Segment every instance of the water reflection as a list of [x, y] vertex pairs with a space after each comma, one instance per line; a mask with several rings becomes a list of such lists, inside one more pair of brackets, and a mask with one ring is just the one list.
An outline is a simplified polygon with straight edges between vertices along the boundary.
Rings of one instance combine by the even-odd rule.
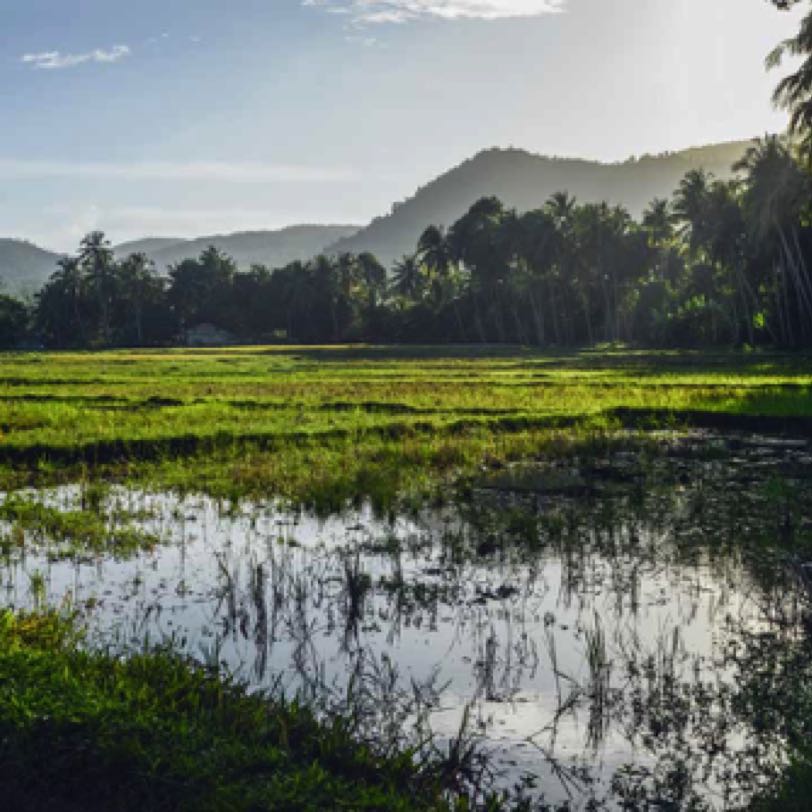
[[[505, 785], [525, 774], [536, 776], [534, 795], [574, 807], [660, 804], [664, 808], [737, 808], [776, 777], [784, 762], [787, 741], [804, 734], [794, 683], [809, 669], [806, 592], [798, 577], [810, 531], [812, 457], [806, 444], [702, 437], [672, 444], [667, 453], [635, 454], [507, 470], [480, 482], [463, 504], [382, 520], [366, 510], [324, 521], [278, 511], [271, 505], [219, 505], [203, 497], [185, 498], [113, 488], [105, 499], [108, 512], [137, 516], [138, 525], [163, 541], [160, 547], [123, 561], [110, 557], [54, 559], [42, 538], [6, 547], [2, 577], [5, 603], [20, 607], [67, 600], [87, 609], [92, 642], [136, 647], [169, 639], [203, 662], [223, 665], [258, 687], [301, 693], [316, 703], [353, 694], [359, 725], [393, 741], [404, 734], [403, 696], [413, 729], [454, 736], [464, 718], [481, 734]], [[80, 488], [60, 488], [37, 497], [64, 510], [81, 500]]]

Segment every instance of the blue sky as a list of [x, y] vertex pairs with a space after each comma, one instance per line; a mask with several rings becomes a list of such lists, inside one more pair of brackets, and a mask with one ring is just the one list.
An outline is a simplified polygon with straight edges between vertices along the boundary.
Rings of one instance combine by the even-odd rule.
[[800, 12], [780, 14], [762, 0], [138, 0], [0, 0], [0, 235], [26, 237], [51, 248], [69, 249], [88, 228], [104, 228], [115, 241], [146, 235], [189, 235], [308, 222], [365, 222], [442, 171], [486, 147], [512, 145], [543, 153], [617, 160], [633, 155], [755, 135], [784, 127], [785, 117], [773, 110], [768, 96], [778, 76], [765, 74], [763, 58], [775, 43], [794, 32]]

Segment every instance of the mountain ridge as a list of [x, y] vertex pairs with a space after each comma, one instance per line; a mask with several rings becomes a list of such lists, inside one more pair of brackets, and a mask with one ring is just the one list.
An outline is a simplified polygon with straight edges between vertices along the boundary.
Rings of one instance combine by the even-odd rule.
[[166, 272], [170, 266], [185, 259], [198, 256], [208, 247], [212, 245], [232, 257], [239, 268], [247, 270], [253, 264], [263, 264], [272, 268], [282, 266], [296, 260], [304, 261], [321, 252], [334, 241], [346, 238], [357, 232], [360, 227], [356, 225], [337, 225], [299, 224], [275, 230], [247, 230], [172, 241], [172, 238], [146, 238], [113, 247], [119, 257], [123, 250], [130, 253], [135, 248], [142, 251], [153, 261], [160, 272]]
[[[175, 263], [198, 255], [211, 244], [232, 256], [241, 270], [260, 263], [275, 269], [295, 260], [305, 261], [322, 252], [330, 254], [371, 251], [386, 265], [413, 251], [420, 235], [427, 225], [449, 226], [482, 196], [496, 195], [508, 206], [522, 211], [540, 206], [555, 192], [566, 191], [582, 202], [605, 202], [624, 205], [637, 217], [653, 197], [670, 197], [687, 170], [702, 167], [722, 178], [733, 176], [732, 165], [742, 156], [753, 139], [686, 148], [655, 155], [647, 154], [608, 164], [588, 159], [541, 155], [517, 148], [487, 148], [419, 187], [409, 199], [393, 204], [389, 213], [375, 218], [367, 226], [303, 224], [274, 230], [251, 230], [189, 238], [147, 237], [113, 246], [118, 257], [134, 251], [143, 251], [163, 274]], [[44, 249], [26, 240], [0, 239], [0, 276], [9, 292], [33, 292], [49, 278], [62, 254]]]
[[540, 155], [516, 148], [492, 148], [483, 150], [419, 188], [410, 198], [395, 204], [389, 214], [377, 218], [355, 235], [331, 245], [329, 249], [333, 253], [371, 251], [386, 265], [414, 250], [422, 230], [428, 225], [451, 226], [478, 198], [494, 194], [507, 206], [523, 211], [541, 206], [555, 192], [566, 191], [582, 202], [606, 202], [625, 206], [637, 217], [654, 197], [670, 197], [687, 170], [703, 167], [721, 179], [732, 176], [732, 166], [752, 143], [751, 139], [689, 148], [655, 155], [647, 154], [620, 162], [604, 163], [587, 159]]
[[[174, 238], [150, 237], [129, 241], [113, 246], [113, 250], [119, 260], [133, 251], [145, 253], [155, 264], [160, 273], [166, 273], [170, 266], [185, 259], [199, 256], [208, 246], [213, 245], [231, 256], [239, 268], [246, 270], [253, 264], [264, 264], [274, 268], [299, 259], [304, 261], [321, 252], [330, 244], [338, 239], [348, 237], [360, 229], [358, 225], [334, 225], [302, 224], [275, 230], [257, 230], [209, 235], [193, 238]], [[30, 294], [39, 289], [56, 269], [57, 261], [65, 255], [42, 248], [27, 240], [0, 237], [0, 278], [8, 292], [16, 294]]]

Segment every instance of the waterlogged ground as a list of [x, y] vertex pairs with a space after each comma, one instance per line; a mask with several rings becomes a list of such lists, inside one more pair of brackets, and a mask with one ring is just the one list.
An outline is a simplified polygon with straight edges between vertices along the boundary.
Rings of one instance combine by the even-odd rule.
[[[338, 704], [349, 696], [385, 737], [418, 722], [424, 711], [439, 738], [455, 736], [464, 718], [492, 757], [491, 766], [502, 787], [531, 776], [530, 794], [574, 807], [662, 802], [676, 808], [737, 808], [774, 779], [784, 765], [787, 739], [797, 734], [793, 694], [812, 658], [806, 630], [808, 604], [803, 550], [812, 548], [812, 448], [806, 441], [697, 434], [664, 438], [658, 452], [616, 452], [604, 457], [505, 468], [485, 474], [462, 502], [383, 518], [367, 508], [323, 519], [281, 511], [271, 503], [233, 504], [116, 487], [101, 491], [74, 485], [5, 496], [0, 570], [3, 603], [20, 608], [64, 603], [81, 609], [88, 621], [89, 643], [127, 649], [171, 640], [201, 662], [223, 665], [257, 687], [303, 693], [313, 701]], [[127, 542], [78, 546], [76, 529]], [[90, 532], [83, 513], [95, 514], [107, 532]]]

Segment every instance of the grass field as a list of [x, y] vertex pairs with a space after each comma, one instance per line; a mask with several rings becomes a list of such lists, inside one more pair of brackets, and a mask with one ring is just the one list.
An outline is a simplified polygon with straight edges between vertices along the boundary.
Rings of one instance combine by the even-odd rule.
[[[40, 501], [38, 494], [11, 494], [0, 504], [0, 561], [44, 551], [50, 561], [115, 559], [155, 550], [164, 540], [140, 528], [139, 516], [126, 508], [104, 509], [108, 480], [146, 489], [198, 492], [229, 500], [249, 497], [328, 514], [369, 500], [382, 511], [438, 499], [463, 501], [471, 483], [484, 474], [498, 479], [508, 462], [593, 454], [660, 442], [651, 429], [710, 428], [812, 436], [812, 357], [805, 355], [641, 352], [613, 349], [556, 355], [517, 348], [252, 347], [235, 349], [0, 355], [0, 490], [80, 482], [79, 497], [71, 510]], [[418, 767], [409, 748], [395, 747], [385, 754], [359, 739], [346, 719], [316, 719], [307, 707], [280, 697], [264, 699], [162, 650], [128, 658], [84, 651], [72, 625], [53, 613], [17, 614], [0, 609], [0, 681], [13, 687], [0, 698], [0, 777], [15, 793], [16, 808], [273, 809], [394, 809], [469, 808], [457, 781], [468, 764], [453, 750]], [[765, 799], [763, 808], [794, 808], [793, 787], [808, 786], [809, 759], [801, 759], [778, 807]], [[373, 584], [347, 569], [363, 600]], [[789, 496], [778, 490], [783, 516], [789, 516]]]
[[0, 478], [8, 485], [76, 478], [85, 470], [183, 488], [191, 487], [226, 496], [266, 493], [331, 509], [352, 498], [369, 497], [386, 505], [397, 493], [423, 492], [439, 482], [469, 473], [484, 463], [535, 455], [562, 443], [576, 442], [621, 426], [699, 424], [778, 428], [787, 425], [805, 433], [812, 418], [812, 358], [797, 355], [657, 353], [609, 351], [554, 355], [508, 348], [331, 348], [254, 347], [237, 349], [0, 355]]

